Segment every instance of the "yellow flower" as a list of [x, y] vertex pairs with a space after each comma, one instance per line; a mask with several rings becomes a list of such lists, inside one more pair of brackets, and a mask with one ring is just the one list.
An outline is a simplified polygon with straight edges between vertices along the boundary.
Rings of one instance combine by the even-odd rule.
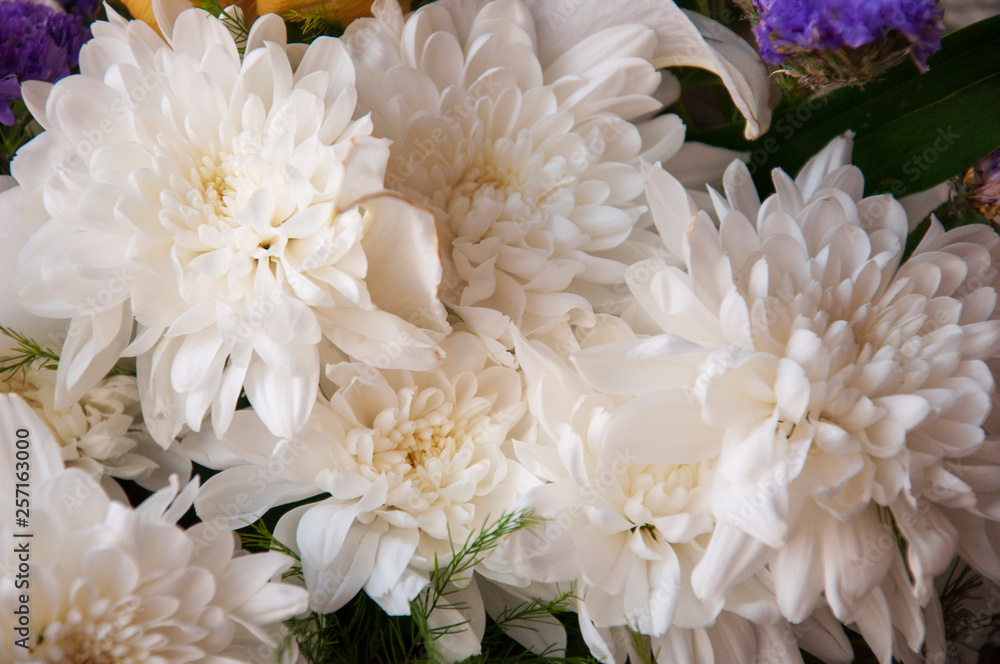
[[133, 18], [145, 22], [152, 27], [159, 33], [160, 33], [154, 13], [151, 0], [123, 0], [124, 4]]
[[[257, 0], [257, 10], [260, 14], [275, 13], [286, 15], [293, 11], [299, 15], [321, 15], [337, 21], [344, 27], [357, 18], [372, 16], [371, 9], [374, 0]], [[404, 13], [410, 10], [410, 0], [399, 0]]]
[[[269, 13], [287, 14], [294, 12], [299, 15], [320, 15], [336, 20], [344, 27], [357, 18], [371, 16], [371, 6], [374, 0], [259, 0], [238, 0], [231, 2], [223, 0], [222, 5], [237, 4], [241, 6], [248, 23], [252, 23], [258, 15]], [[144, 21], [160, 33], [152, 6], [152, 0], [122, 0], [133, 18]], [[410, 0], [399, 0], [404, 13], [410, 11]], [[199, 6], [199, 2], [194, 2], [194, 6]]]

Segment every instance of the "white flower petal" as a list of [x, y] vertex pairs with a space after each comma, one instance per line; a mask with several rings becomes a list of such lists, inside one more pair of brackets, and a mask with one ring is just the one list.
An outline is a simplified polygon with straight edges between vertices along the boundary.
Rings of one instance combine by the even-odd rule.
[[620, 408], [611, 415], [602, 443], [610, 455], [618, 454], [629, 461], [672, 465], [695, 463], [717, 456], [722, 444], [721, 431], [705, 424], [693, 408], [690, 394], [682, 390], [673, 389], [660, 391], [638, 397]]

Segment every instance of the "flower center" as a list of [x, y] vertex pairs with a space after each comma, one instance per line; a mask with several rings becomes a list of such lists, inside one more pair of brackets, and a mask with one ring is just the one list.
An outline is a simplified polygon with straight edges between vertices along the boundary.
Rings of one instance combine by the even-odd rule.
[[[560, 193], [573, 187], [578, 179], [571, 173], [566, 159], [561, 157], [549, 159], [541, 152], [531, 152], [530, 146], [517, 143], [508, 138], [500, 138], [493, 144], [483, 144], [472, 156], [472, 162], [449, 191], [445, 208], [449, 218], [449, 224], [457, 236], [473, 241], [480, 241], [489, 237], [499, 237], [506, 244], [517, 243], [529, 229], [544, 225], [544, 221], [554, 210], [545, 209], [560, 200]], [[572, 210], [571, 206], [559, 211], [567, 214]], [[513, 233], [515, 224], [522, 226], [517, 233]], [[497, 208], [491, 202], [501, 204]]]
[[376, 416], [372, 430], [357, 429], [348, 434], [349, 447], [358, 463], [358, 471], [369, 480], [383, 473], [389, 478], [391, 487], [408, 487], [401, 494], [390, 494], [389, 503], [409, 511], [421, 512], [436, 502], [441, 491], [455, 482], [470, 478], [477, 482], [481, 479], [480, 468], [467, 475], [470, 468], [476, 467], [480, 450], [485, 443], [494, 440], [490, 432], [498, 429], [488, 414], [491, 404], [488, 399], [477, 397], [455, 403], [447, 399], [443, 392], [438, 388], [415, 389], [400, 392], [400, 406], [383, 410]]
[[139, 601], [135, 598], [129, 598], [120, 602], [96, 620], [86, 621], [77, 615], [77, 620], [70, 620], [59, 625], [59, 631], [54, 640], [55, 644], [62, 653], [64, 664], [122, 664], [126, 662], [134, 662], [145, 661], [149, 653], [145, 648], [138, 647], [133, 641], [142, 636], [142, 630], [134, 628], [132, 624]]
[[239, 148], [242, 143], [235, 141], [233, 150], [216, 143], [202, 149], [191, 145], [172, 151], [171, 156], [184, 178], [171, 177], [169, 188], [160, 195], [164, 205], [160, 215], [163, 226], [173, 232], [173, 258], [181, 269], [180, 289], [182, 297], [189, 302], [206, 299], [226, 302], [238, 313], [251, 306], [255, 290], [254, 278], [261, 263], [274, 269], [273, 262], [283, 256], [288, 240], [281, 227], [284, 221], [294, 214], [298, 205], [296, 197], [281, 168], [269, 162], [262, 153]]
[[685, 511], [692, 490], [698, 487], [701, 481], [702, 465], [629, 465], [624, 473], [618, 474], [623, 494], [626, 498], [623, 510], [626, 516], [638, 526], [649, 525], [649, 519], [672, 515]]
[[241, 160], [234, 155], [228, 154], [214, 159], [208, 156], [203, 157], [203, 164], [198, 170], [201, 182], [196, 182], [204, 198], [204, 208], [208, 217], [234, 226], [233, 214], [248, 199], [254, 188], [259, 185], [250, 175]]
[[446, 414], [439, 411], [431, 413], [425, 418], [403, 422], [389, 433], [388, 440], [394, 444], [396, 450], [405, 454], [407, 464], [415, 469], [423, 468], [430, 458], [449, 460], [472, 438], [469, 434], [469, 422], [463, 419], [456, 422], [448, 419]]

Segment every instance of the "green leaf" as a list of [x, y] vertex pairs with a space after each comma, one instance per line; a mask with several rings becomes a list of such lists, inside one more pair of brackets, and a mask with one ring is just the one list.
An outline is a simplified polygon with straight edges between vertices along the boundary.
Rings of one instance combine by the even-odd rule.
[[801, 102], [775, 114], [770, 133], [752, 143], [739, 138], [742, 126], [730, 125], [690, 134], [689, 139], [750, 152], [750, 169], [761, 190], [770, 190], [770, 170], [779, 167], [792, 174], [834, 138], [849, 130], [856, 132], [854, 161], [866, 174], [866, 194], [890, 192], [899, 197], [926, 189], [966, 170], [972, 164], [1000, 145], [1000, 123], [991, 121], [1000, 105], [1000, 16], [976, 24], [944, 38], [942, 50], [930, 60], [931, 70], [920, 75], [910, 62], [893, 69], [881, 80], [862, 89], [842, 89], [818, 99]]

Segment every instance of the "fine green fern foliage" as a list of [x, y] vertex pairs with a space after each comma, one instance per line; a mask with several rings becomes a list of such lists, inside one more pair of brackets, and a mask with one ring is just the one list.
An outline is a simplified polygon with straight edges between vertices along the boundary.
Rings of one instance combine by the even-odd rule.
[[[474, 532], [460, 548], [452, 544], [452, 554], [446, 564], [436, 560], [430, 584], [411, 604], [411, 616], [390, 616], [365, 593], [360, 593], [337, 612], [326, 614], [314, 613], [286, 621], [289, 632], [283, 647], [292, 648], [297, 642], [300, 651], [311, 664], [356, 664], [360, 663], [429, 664], [442, 661], [435, 639], [462, 629], [465, 623], [430, 627], [429, 616], [436, 608], [463, 609], [462, 603], [455, 601], [453, 595], [472, 581], [474, 569], [500, 542], [502, 538], [522, 528], [536, 528], [543, 520], [526, 510], [505, 514]], [[502, 662], [506, 664], [593, 664], [595, 660], [587, 656], [564, 656], [553, 647], [540, 653], [531, 652], [512, 639], [505, 630], [514, 628], [531, 629], [532, 623], [550, 622], [561, 616], [569, 623], [575, 623], [576, 617], [571, 613], [575, 600], [571, 590], [561, 591], [552, 599], [535, 599], [505, 609], [493, 619], [488, 619], [483, 637], [481, 654], [467, 660], [467, 664]], [[299, 560], [297, 552], [276, 539], [262, 519], [239, 532], [243, 546], [251, 550], [278, 551]], [[294, 565], [283, 576], [302, 578], [301, 565]]]
[[484, 525], [470, 536], [461, 548], [457, 550], [451, 545], [451, 559], [442, 567], [436, 555], [430, 585], [411, 602], [411, 613], [432, 657], [437, 656], [435, 641], [441, 637], [459, 632], [463, 629], [464, 623], [431, 627], [428, 620], [435, 609], [445, 607], [460, 611], [466, 607], [461, 603], [448, 600], [471, 582], [473, 569], [497, 546], [502, 538], [523, 528], [536, 528], [543, 522], [528, 509], [504, 514], [490, 525]]
[[325, 2], [309, 10], [293, 9], [283, 15], [288, 29], [290, 42], [297, 42], [310, 43], [317, 38], [323, 36], [338, 37], [343, 34], [346, 24], [337, 18], [336, 11], [327, 7]]
[[[296, 552], [275, 538], [262, 519], [250, 525], [245, 529], [239, 532], [240, 540], [244, 548], [263, 551], [275, 551], [290, 556], [300, 563], [300, 557]], [[293, 577], [302, 577], [301, 564], [296, 564], [282, 574], [282, 579]]]
[[235, 7], [226, 12], [228, 7], [218, 0], [193, 0], [194, 5], [212, 15], [218, 17], [220, 21], [229, 31], [233, 35], [234, 41], [241, 56], [243, 56], [249, 34], [249, 24], [241, 11], [236, 11]]
[[[14, 346], [7, 356], [0, 358], [0, 381], [10, 381], [19, 375], [24, 376], [28, 370], [57, 370], [60, 357], [58, 352], [41, 344], [27, 336], [10, 328], [0, 325], [0, 334], [14, 341]], [[133, 371], [119, 367], [114, 367], [106, 376], [110, 377], [124, 375], [135, 375]]]
[[0, 380], [9, 381], [19, 373], [24, 374], [29, 368], [39, 369], [54, 370], [58, 367], [59, 356], [56, 352], [43, 346], [23, 334], [4, 326], [0, 325], [0, 333], [16, 342], [11, 355], [0, 359]]
[[531, 625], [550, 621], [557, 616], [565, 616], [572, 624], [576, 624], [576, 615], [569, 613], [574, 610], [575, 598], [571, 589], [561, 592], [551, 600], [535, 599], [516, 606], [506, 608], [492, 619], [488, 620], [482, 641], [482, 653], [466, 661], [466, 664], [508, 663], [525, 664], [591, 664], [596, 661], [586, 656], [563, 656], [554, 644], [538, 654], [524, 648], [510, 637], [506, 630], [514, 628], [532, 629]]
[[637, 630], [633, 628], [629, 628], [629, 633], [632, 649], [639, 661], [638, 664], [657, 664], [657, 659], [656, 655], [652, 650], [649, 640], [645, 637]]
[[351, 664], [385, 662], [404, 664], [414, 664], [427, 661], [417, 629], [409, 616], [389, 616], [372, 600], [363, 591], [335, 613], [321, 614], [314, 612], [302, 619], [293, 619], [287, 622], [290, 635], [298, 641], [300, 650], [311, 664]]
[[992, 626], [995, 631], [1000, 624], [1000, 614], [984, 611], [975, 613], [968, 605], [969, 601], [975, 598], [983, 587], [983, 579], [967, 565], [956, 558], [950, 569], [940, 595], [940, 600], [945, 623], [945, 634], [948, 642], [965, 642], [970, 640], [975, 634]]

